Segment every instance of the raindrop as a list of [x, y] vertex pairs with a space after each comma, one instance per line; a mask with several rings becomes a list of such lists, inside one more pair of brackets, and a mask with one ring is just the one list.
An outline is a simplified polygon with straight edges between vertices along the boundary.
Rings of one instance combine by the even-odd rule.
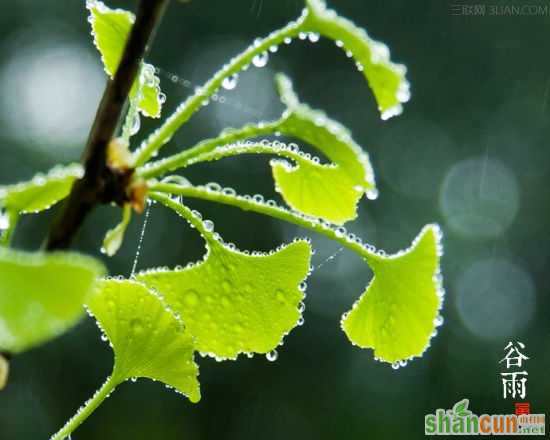
[[0, 231], [3, 231], [8, 229], [10, 225], [9, 217], [8, 213], [4, 211], [0, 211]]
[[434, 325], [437, 327], [443, 326], [444, 320], [443, 316], [439, 315], [434, 319]]
[[319, 41], [320, 37], [321, 36], [317, 33], [311, 32], [308, 34], [308, 38], [310, 42], [315, 43]]
[[210, 220], [205, 220], [203, 223], [203, 225], [206, 231], [211, 232], [214, 230], [214, 223]]
[[136, 134], [139, 130], [140, 129], [141, 123], [140, 117], [138, 112], [136, 112], [133, 116], [133, 117], [131, 121], [130, 129], [129, 131], [132, 136]]
[[278, 357], [278, 353], [277, 350], [272, 350], [272, 351], [266, 354], [266, 359], [271, 362], [272, 362], [276, 361]]
[[347, 232], [345, 228], [346, 227], [340, 226], [335, 231], [335, 233], [336, 237], [341, 238], [345, 236]]
[[260, 68], [265, 66], [268, 62], [269, 58], [269, 56], [268, 52], [261, 52], [263, 53], [257, 55], [253, 58], [252, 62], [255, 66]]
[[373, 188], [366, 190], [366, 195], [369, 200], [374, 200], [378, 198], [379, 193], [378, 189], [374, 188]]
[[392, 363], [392, 367], [395, 371], [396, 370], [400, 368], [400, 364], [399, 362], [396, 362]]
[[222, 83], [222, 87], [226, 89], [227, 90], [233, 90], [237, 86], [239, 77], [237, 73], [225, 78]]

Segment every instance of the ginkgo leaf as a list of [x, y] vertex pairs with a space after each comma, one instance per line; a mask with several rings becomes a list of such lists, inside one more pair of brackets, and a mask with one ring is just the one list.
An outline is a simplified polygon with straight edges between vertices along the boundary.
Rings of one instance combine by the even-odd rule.
[[[353, 139], [347, 129], [318, 110], [314, 110], [299, 101], [293, 90], [291, 81], [285, 75], [276, 75], [282, 101], [288, 107], [281, 118], [275, 121], [246, 125], [238, 129], [226, 129], [216, 138], [205, 140], [193, 147], [169, 158], [160, 160], [144, 167], [140, 172], [145, 177], [157, 176], [161, 170], [169, 171], [201, 162], [215, 160], [239, 154], [275, 154], [291, 160], [273, 160], [271, 164], [277, 190], [281, 193], [287, 204], [297, 211], [312, 216], [322, 218], [334, 224], [342, 224], [357, 217], [357, 203], [365, 192], [370, 199], [377, 198], [374, 175], [368, 156]], [[278, 141], [270, 143], [265, 140], [257, 142], [243, 140], [274, 133], [283, 134], [308, 142], [329, 159], [329, 163], [321, 163], [321, 159], [302, 153], [295, 144], [286, 145]]]
[[84, 312], [83, 305], [91, 292], [96, 279], [104, 274], [105, 270], [101, 263], [93, 258], [74, 253], [29, 253], [0, 247], [0, 351], [17, 353], [54, 338], [75, 324], [82, 316]]
[[83, 177], [83, 169], [81, 165], [77, 164], [72, 164], [67, 166], [58, 166], [49, 171], [47, 174], [38, 174], [28, 181], [6, 186], [0, 186], [0, 205], [9, 211], [14, 211], [20, 214], [35, 213], [47, 209], [59, 201], [65, 198], [70, 192], [73, 182], [77, 179]]
[[387, 119], [402, 112], [402, 104], [410, 99], [409, 84], [405, 77], [406, 71], [405, 66], [391, 62], [389, 50], [385, 44], [371, 39], [364, 30], [358, 27], [351, 21], [338, 15], [335, 11], [328, 9], [323, 0], [306, 0], [308, 11], [302, 30], [320, 34], [335, 41], [339, 47], [346, 51], [347, 55], [355, 60], [357, 67], [364, 75], [375, 97], [383, 119]]
[[114, 351], [115, 359], [112, 378], [116, 384], [129, 379], [142, 377], [158, 380], [184, 394], [193, 402], [201, 400], [198, 379], [198, 368], [194, 361], [194, 346], [192, 338], [181, 322], [166, 306], [159, 297], [142, 284], [132, 280], [123, 280], [110, 279], [100, 281], [95, 292], [87, 304], [89, 310], [108, 339]]
[[[99, 0], [87, 0], [87, 8], [90, 13], [89, 20], [91, 24], [95, 45], [100, 52], [105, 71], [112, 78], [116, 72], [136, 16], [130, 12], [122, 9], [111, 9]], [[143, 115], [154, 118], [160, 117], [162, 102], [161, 91], [158, 84], [160, 80], [154, 73], [154, 66], [142, 62], [140, 77], [133, 86], [130, 95], [130, 99], [139, 96], [138, 107]]]
[[113, 229], [108, 230], [104, 238], [103, 244], [101, 250], [104, 253], [109, 256], [112, 256], [116, 254], [122, 244], [126, 230], [126, 229], [131, 218], [131, 207], [128, 203], [123, 209], [123, 214], [120, 223], [116, 225]]
[[342, 328], [352, 343], [361, 347], [374, 349], [375, 356], [381, 360], [393, 363], [407, 360], [416, 356], [421, 356], [427, 347], [436, 327], [439, 323], [438, 312], [442, 305], [443, 291], [440, 280], [439, 261], [441, 250], [440, 240], [441, 234], [438, 225], [428, 225], [419, 234], [409, 249], [390, 256], [373, 259], [369, 263], [375, 275], [366, 290], [350, 311], [342, 317]]
[[211, 223], [202, 221], [184, 206], [160, 195], [152, 195], [190, 221], [205, 238], [208, 250], [204, 260], [181, 269], [169, 270], [151, 270], [137, 274], [136, 278], [160, 293], [173, 310], [181, 316], [188, 330], [195, 338], [196, 347], [200, 352], [219, 358], [235, 359], [239, 353], [268, 353], [279, 345], [284, 335], [297, 325], [301, 317], [299, 306], [304, 296], [299, 287], [308, 274], [311, 251], [309, 242], [298, 240], [269, 254], [255, 253], [249, 255], [217, 240], [214, 236]]
[[277, 75], [277, 82], [282, 101], [288, 108], [278, 130], [283, 134], [304, 140], [322, 152], [333, 164], [304, 163], [294, 166], [285, 161], [272, 161], [273, 175], [278, 189], [288, 205], [305, 214], [322, 218], [335, 224], [342, 224], [357, 217], [357, 203], [365, 192], [371, 198], [376, 198], [377, 194], [373, 172], [368, 156], [355, 142], [347, 129], [337, 122], [328, 118], [324, 113], [313, 109], [300, 102], [293, 90], [291, 81], [285, 75]]

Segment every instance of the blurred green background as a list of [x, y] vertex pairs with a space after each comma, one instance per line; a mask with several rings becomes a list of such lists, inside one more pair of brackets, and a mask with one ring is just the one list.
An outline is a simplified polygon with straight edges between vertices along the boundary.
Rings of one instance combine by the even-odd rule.
[[[445, 232], [444, 282], [447, 292], [443, 313], [445, 323], [426, 355], [397, 370], [373, 360], [372, 352], [351, 346], [339, 326], [339, 318], [362, 292], [372, 273], [358, 257], [315, 235], [314, 272], [308, 282], [305, 322], [287, 337], [275, 363], [262, 356], [224, 363], [198, 358], [203, 399], [197, 406], [159, 384], [144, 380], [121, 386], [73, 436], [73, 440], [98, 439], [404, 439], [423, 438], [424, 415], [468, 397], [475, 413], [513, 413], [513, 399], [503, 399], [499, 361], [509, 340], [526, 344], [527, 398], [534, 413], [550, 412], [549, 232], [550, 136], [550, 11], [547, 15], [497, 16], [471, 14], [455, 7], [465, 2], [395, 0], [390, 2], [334, 0], [329, 4], [390, 46], [393, 60], [407, 64], [413, 95], [402, 116], [381, 122], [371, 92], [353, 65], [332, 42], [294, 42], [272, 55], [266, 68], [244, 71], [235, 90], [221, 92], [226, 102], [209, 104], [182, 129], [166, 151], [175, 152], [230, 125], [276, 117], [282, 109], [273, 87], [273, 74], [282, 70], [291, 76], [302, 99], [348, 126], [359, 143], [370, 153], [380, 191], [379, 200], [361, 202], [360, 217], [347, 228], [390, 253], [406, 247], [425, 223], [438, 221]], [[106, 80], [92, 43], [83, 0], [0, 0], [0, 184], [25, 179], [58, 163], [78, 160]], [[231, 57], [257, 38], [295, 18], [303, 6], [300, 0], [194, 0], [189, 3], [172, 2], [147, 60], [162, 68], [161, 86], [168, 95], [165, 115]], [[102, 383], [111, 370], [112, 354], [89, 317], [68, 334], [12, 360], [10, 384], [0, 395], [0, 440], [48, 439]], [[204, 251], [200, 237], [172, 213], [155, 204], [151, 210], [138, 268], [182, 264], [198, 258]], [[214, 221], [219, 234], [246, 250], [268, 250], [293, 237], [312, 234], [280, 222], [227, 207], [190, 200], [189, 204]], [[276, 198], [266, 157], [242, 157], [198, 166], [185, 175], [195, 183], [215, 181], [243, 192]], [[97, 256], [103, 233], [117, 221], [118, 210], [102, 206], [88, 220], [74, 247]], [[17, 233], [15, 246], [35, 250], [44, 238], [54, 210], [42, 216], [25, 216]], [[143, 219], [135, 215], [121, 252], [107, 263], [112, 274], [129, 275]], [[496, 1], [476, 5], [550, 5], [549, 1]], [[110, 1], [109, 5], [134, 9], [135, 1]], [[142, 121], [142, 137], [156, 126], [150, 121]]]

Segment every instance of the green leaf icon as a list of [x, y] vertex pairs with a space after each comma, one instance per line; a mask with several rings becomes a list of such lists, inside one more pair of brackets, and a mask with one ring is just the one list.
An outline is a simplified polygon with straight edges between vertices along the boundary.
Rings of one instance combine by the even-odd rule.
[[468, 416], [469, 415], [473, 413], [469, 410], [468, 409], [469, 401], [468, 399], [464, 399], [454, 404], [453, 409], [454, 414], [460, 417]]

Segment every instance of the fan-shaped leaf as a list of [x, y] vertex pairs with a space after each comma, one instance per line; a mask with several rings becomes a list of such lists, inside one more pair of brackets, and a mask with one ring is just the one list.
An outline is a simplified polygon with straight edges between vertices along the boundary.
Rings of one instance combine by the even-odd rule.
[[338, 16], [336, 12], [327, 8], [324, 0], [306, 0], [309, 11], [302, 30], [317, 33], [336, 41], [337, 45], [347, 52], [348, 56], [353, 57], [357, 64], [357, 68], [361, 71], [367, 80], [373, 92], [383, 119], [400, 114], [402, 110], [402, 104], [410, 99], [409, 84], [405, 77], [406, 71], [405, 66], [391, 62], [389, 58], [390, 54], [388, 47], [384, 44], [371, 39], [364, 30], [358, 27], [348, 19]]
[[440, 232], [438, 225], [429, 225], [424, 228], [408, 250], [383, 258], [379, 258], [369, 261], [374, 273], [374, 277], [364, 293], [354, 305], [351, 311], [345, 314], [342, 319], [342, 328], [353, 343], [363, 348], [373, 348], [376, 356], [384, 361], [391, 362], [403, 361], [422, 354], [429, 345], [430, 339], [438, 322], [436, 318], [442, 305], [442, 289], [439, 278]]
[[15, 353], [23, 351], [57, 336], [72, 326], [82, 317], [84, 310], [82, 306], [88, 297], [97, 278], [104, 274], [104, 267], [95, 259], [74, 253], [29, 253], [0, 247], [0, 350]]
[[[95, 44], [100, 53], [106, 73], [112, 78], [115, 74], [124, 50], [125, 45], [136, 17], [131, 12], [120, 9], [110, 9], [103, 3], [97, 0], [87, 0], [87, 7], [90, 13], [89, 20], [91, 24]], [[146, 116], [156, 118], [160, 117], [162, 102], [160, 89], [158, 85], [160, 80], [154, 73], [154, 67], [149, 64], [143, 63], [140, 76], [132, 88], [131, 97], [139, 96], [138, 107], [142, 114]]]
[[120, 280], [110, 279], [99, 282], [97, 290], [88, 303], [88, 308], [111, 343], [115, 354], [115, 364], [112, 377], [116, 383], [133, 378], [144, 377], [160, 381], [186, 395], [193, 402], [200, 401], [200, 392], [197, 378], [198, 368], [193, 359], [193, 340], [179, 319], [163, 303], [161, 299], [142, 284], [131, 280]]
[[59, 201], [65, 198], [70, 192], [73, 182], [77, 179], [82, 177], [83, 170], [80, 164], [73, 164], [68, 166], [58, 166], [49, 171], [47, 174], [37, 174], [29, 181], [7, 186], [0, 186], [0, 205], [9, 211], [14, 211], [21, 214], [34, 213], [47, 209]]
[[328, 118], [324, 113], [310, 108], [305, 104], [300, 103], [292, 88], [292, 82], [284, 75], [277, 75], [277, 82], [282, 100], [289, 110], [280, 125], [279, 131], [283, 134], [301, 139], [314, 146], [330, 159], [332, 164], [301, 163], [297, 167], [281, 161], [272, 161], [273, 174], [278, 189], [289, 206], [301, 212], [312, 216], [319, 217], [336, 224], [342, 224], [357, 217], [357, 203], [365, 191], [370, 198], [375, 198], [377, 194], [374, 179], [374, 174], [368, 156], [355, 142], [347, 129], [337, 122]]
[[199, 351], [216, 357], [234, 359], [241, 352], [268, 353], [280, 343], [283, 336], [296, 326], [301, 314], [298, 308], [304, 295], [298, 287], [308, 274], [311, 249], [307, 241], [296, 241], [270, 254], [255, 253], [248, 255], [218, 241], [214, 236], [208, 221], [204, 223], [184, 206], [172, 201], [163, 195], [156, 198], [185, 217], [199, 230], [206, 240], [208, 252], [203, 261], [182, 269], [170, 270], [152, 270], [138, 274], [136, 278], [160, 292], [173, 310], [180, 314], [188, 330], [196, 339], [196, 346]]

